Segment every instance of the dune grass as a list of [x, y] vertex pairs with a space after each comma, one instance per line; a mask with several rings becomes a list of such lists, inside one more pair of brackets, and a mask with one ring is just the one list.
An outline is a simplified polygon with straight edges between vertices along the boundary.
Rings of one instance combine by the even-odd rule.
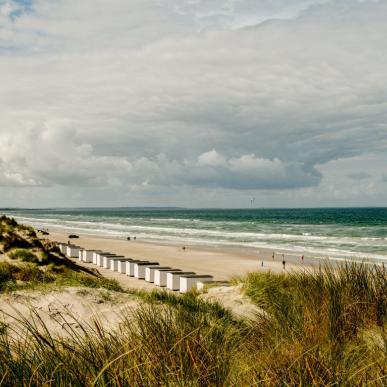
[[82, 272], [76, 272], [64, 266], [59, 266], [52, 264], [43, 267], [33, 262], [28, 261], [17, 264], [6, 262], [0, 262], [0, 292], [10, 292], [18, 290], [50, 290], [58, 287], [71, 286], [82, 286], [90, 288], [103, 288], [109, 290], [123, 292], [124, 291], [117, 281], [95, 276]]
[[14, 250], [8, 254], [9, 258], [14, 259], [19, 259], [24, 262], [26, 262], [39, 263], [39, 259], [37, 255], [32, 251], [28, 249], [16, 249]]
[[[135, 386], [244, 386], [257, 385], [280, 386], [353, 386], [366, 385], [385, 386], [387, 381], [386, 297], [387, 277], [383, 267], [354, 264], [348, 264], [335, 269], [326, 266], [312, 273], [298, 273], [281, 275], [254, 273], [241, 280], [245, 292], [264, 312], [253, 321], [237, 321], [219, 305], [203, 301], [196, 293], [177, 295], [164, 292], [134, 292], [145, 304], [134, 313], [123, 314], [121, 327], [107, 331], [97, 321], [77, 330], [69, 323], [63, 325], [68, 335], [64, 338], [53, 337], [36, 315], [33, 323], [20, 316], [18, 324], [0, 330], [0, 374], [5, 385]], [[20, 341], [13, 340], [15, 328], [29, 331], [28, 339]], [[60, 316], [64, 321], [72, 317]]]
[[277, 379], [288, 385], [364, 385], [372, 381], [372, 385], [385, 385], [387, 372], [387, 338], [386, 334], [387, 280], [387, 272], [383, 266], [371, 266], [364, 264], [347, 263], [337, 268], [327, 265], [314, 272], [308, 273], [302, 272], [279, 275], [267, 273], [251, 273], [243, 282], [244, 291], [260, 307], [268, 313], [261, 316], [254, 329], [255, 339], [250, 341], [247, 347], [249, 352], [261, 354], [252, 363], [259, 379], [273, 385]]
[[[141, 309], [130, 315], [123, 317], [121, 328], [110, 332], [96, 322], [77, 330], [73, 328], [71, 316], [56, 316], [62, 322], [68, 334], [66, 338], [53, 338], [37, 315], [31, 320], [19, 315], [14, 325], [0, 331], [0, 374], [5, 385], [18, 386], [22, 385], [39, 386], [45, 385], [82, 386], [145, 386], [168, 385], [180, 386], [224, 385], [229, 379], [231, 369], [230, 364], [241, 340], [240, 330], [228, 318], [220, 318], [208, 310], [204, 312], [201, 307], [193, 311], [191, 301], [186, 301], [187, 296], [178, 296], [172, 307], [161, 304], [145, 304]], [[26, 340], [16, 341], [11, 338], [22, 334], [26, 328], [29, 333]]]
[[43, 246], [41, 242], [38, 238], [35, 231], [32, 227], [19, 224], [15, 221], [15, 219], [4, 216], [0, 216], [0, 247], [3, 252], [7, 252], [13, 249], [18, 248], [22, 249], [37, 248], [42, 248]]
[[42, 241], [38, 239], [35, 231], [33, 228], [19, 224], [12, 218], [0, 216], [0, 246], [7, 257], [14, 261], [11, 263], [6, 261], [0, 262], [0, 292], [7, 292], [25, 289], [38, 289], [42, 290], [60, 286], [83, 286], [91, 288], [104, 288], [110, 290], [123, 292], [123, 290], [117, 281], [104, 278], [88, 269], [79, 266], [62, 255], [56, 245], [48, 241]]

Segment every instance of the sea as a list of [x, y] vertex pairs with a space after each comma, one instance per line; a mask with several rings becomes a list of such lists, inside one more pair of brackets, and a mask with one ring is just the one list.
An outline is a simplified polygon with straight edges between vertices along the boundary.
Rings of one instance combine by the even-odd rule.
[[56, 231], [106, 236], [120, 238], [134, 237], [138, 240], [162, 243], [231, 247], [256, 250], [265, 249], [298, 253], [313, 257], [327, 257], [335, 259], [350, 259], [382, 262], [387, 260], [387, 208], [341, 208], [297, 209], [199, 209], [165, 208], [67, 208], [65, 209], [4, 209], [0, 212], [14, 217], [21, 222], [40, 228]]

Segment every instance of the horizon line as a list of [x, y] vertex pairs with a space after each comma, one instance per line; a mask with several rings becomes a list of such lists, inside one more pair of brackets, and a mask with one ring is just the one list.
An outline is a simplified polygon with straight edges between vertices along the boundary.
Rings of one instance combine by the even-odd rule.
[[293, 209], [297, 210], [316, 209], [382, 209], [387, 208], [387, 204], [386, 206], [322, 206], [300, 207], [192, 207], [170, 206], [97, 206], [65, 207], [4, 207], [0, 208], [0, 211], [31, 210], [87, 210], [120, 209], [145, 209], [184, 210], [286, 210]]

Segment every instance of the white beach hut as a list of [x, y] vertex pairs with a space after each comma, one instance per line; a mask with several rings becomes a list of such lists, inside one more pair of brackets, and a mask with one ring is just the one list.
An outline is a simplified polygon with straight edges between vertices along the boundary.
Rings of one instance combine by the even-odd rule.
[[137, 260], [133, 260], [126, 263], [126, 275], [134, 277], [134, 265], [137, 263], [151, 263], [148, 261]]
[[108, 252], [104, 252], [100, 250], [95, 250], [97, 251], [93, 252], [93, 262], [91, 262], [95, 265], [98, 265], [99, 259], [100, 254], [106, 253]]
[[197, 284], [200, 282], [201, 283], [205, 283], [212, 282], [213, 280], [213, 276], [209, 275], [184, 275], [180, 277], [180, 281], [179, 288], [180, 292], [183, 293], [187, 292], [193, 288], [197, 288]]
[[172, 268], [170, 267], [159, 267], [161, 266], [154, 267], [150, 266], [152, 267], [146, 267], [145, 270], [145, 281], [154, 283], [154, 276], [155, 270], [170, 269]]
[[166, 269], [156, 268], [154, 272], [154, 284], [157, 286], [165, 287], [167, 284], [167, 273], [176, 272], [180, 272], [183, 270], [177, 269]]
[[118, 271], [118, 264], [120, 261], [121, 260], [126, 258], [123, 256], [117, 256], [115, 257], [110, 257], [109, 260], [109, 269], [112, 271]]
[[97, 252], [95, 255], [96, 259], [95, 260], [95, 265], [99, 266], [100, 265], [101, 255], [102, 254], [104, 253], [102, 252]]
[[158, 262], [138, 262], [134, 264], [134, 277], [138, 279], [145, 279], [145, 271], [146, 267], [158, 267], [160, 266]]
[[127, 263], [133, 260], [134, 259], [129, 258], [125, 258], [118, 261], [118, 265], [117, 270], [119, 273], [126, 274], [126, 267]]
[[110, 259], [114, 257], [124, 258], [124, 256], [119, 256], [115, 254], [107, 254], [102, 256], [102, 263], [101, 267], [102, 267], [106, 269], [110, 269]]
[[115, 255], [109, 252], [99, 252], [101, 253], [97, 253], [96, 260], [96, 265], [100, 267], [103, 267], [104, 262], [103, 261], [104, 256], [109, 255]]
[[62, 254], [67, 255], [67, 248], [68, 244], [66, 243], [59, 243], [58, 246], [59, 249]]
[[84, 249], [80, 251], [80, 259], [82, 262], [91, 263], [93, 262], [94, 253], [98, 251], [94, 250], [92, 250]]
[[79, 246], [71, 245], [67, 245], [67, 247], [66, 256], [70, 258], [79, 258], [79, 254], [80, 248]]
[[170, 272], [168, 273], [167, 274], [167, 288], [171, 290], [179, 290], [180, 288], [180, 277], [186, 275], [194, 275], [197, 273], [191, 272]]

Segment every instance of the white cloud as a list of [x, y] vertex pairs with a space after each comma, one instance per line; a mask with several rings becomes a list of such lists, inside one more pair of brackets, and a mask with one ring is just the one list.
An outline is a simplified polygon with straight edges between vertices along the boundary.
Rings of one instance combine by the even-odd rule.
[[204, 153], [199, 156], [197, 164], [199, 166], [220, 167], [228, 165], [224, 157], [218, 153], [215, 149], [211, 149], [213, 150]]
[[[232, 0], [228, 1], [116, 0], [111, 2], [84, 0], [36, 1], [26, 10], [15, 1], [0, 1], [0, 185], [55, 187], [95, 187], [89, 199], [98, 198], [97, 190], [118, 187], [123, 191], [147, 192], [148, 200], [156, 200], [166, 190], [177, 200], [185, 195], [177, 186], [189, 193], [193, 189], [206, 190], [205, 195], [196, 194], [197, 205], [212, 192], [228, 201], [230, 191], [273, 190], [272, 200], [298, 201], [297, 195], [315, 197], [317, 204], [338, 198], [337, 192], [346, 192], [341, 185], [342, 178], [371, 168], [373, 161], [369, 158], [367, 167], [359, 161], [364, 154], [382, 153], [387, 150], [387, 51], [385, 43], [387, 36], [387, 1], [252, 1]], [[339, 174], [325, 165], [351, 159], [355, 170]], [[372, 198], [361, 189], [356, 201], [368, 203]], [[381, 176], [370, 174], [369, 185], [381, 180]], [[244, 28], [239, 27], [262, 20], [266, 23]], [[370, 190], [379, 197], [379, 188]], [[269, 20], [280, 17], [288, 20]], [[316, 195], [315, 186], [322, 195]]]

